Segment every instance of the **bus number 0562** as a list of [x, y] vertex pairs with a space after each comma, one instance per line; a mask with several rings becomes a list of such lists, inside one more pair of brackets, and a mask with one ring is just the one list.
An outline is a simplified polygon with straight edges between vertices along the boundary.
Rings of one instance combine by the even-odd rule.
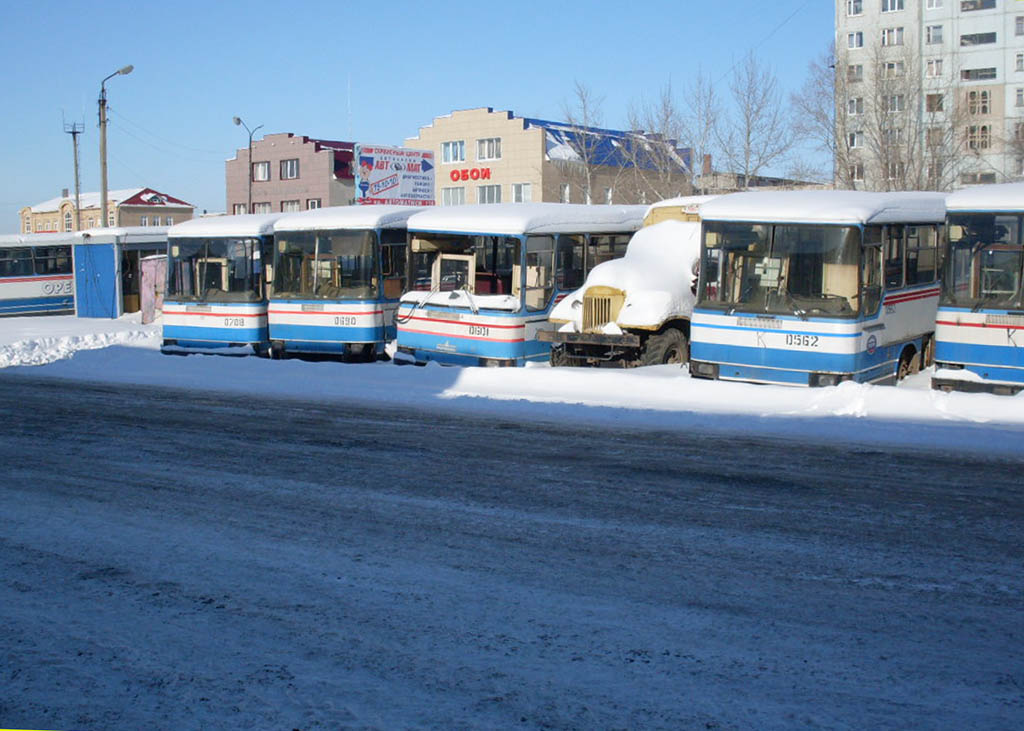
[[811, 347], [818, 347], [819, 336], [809, 335], [795, 334], [786, 334], [786, 345], [790, 346]]

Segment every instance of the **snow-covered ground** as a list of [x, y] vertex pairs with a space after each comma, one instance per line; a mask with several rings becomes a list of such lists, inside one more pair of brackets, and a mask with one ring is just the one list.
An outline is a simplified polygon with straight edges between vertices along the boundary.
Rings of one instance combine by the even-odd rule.
[[500, 414], [509, 418], [620, 426], [641, 429], [705, 429], [710, 431], [928, 447], [1016, 454], [1024, 452], [1024, 394], [1015, 397], [931, 391], [929, 371], [913, 376], [895, 388], [847, 383], [832, 388], [806, 389], [691, 379], [685, 367], [665, 366], [628, 370], [535, 367], [504, 369], [397, 366], [387, 361], [371, 365], [211, 356], [174, 357], [160, 354], [160, 322], [142, 326], [137, 313], [115, 321], [61, 317], [0, 318], [0, 368], [30, 371], [34, 376], [95, 382], [176, 387], [206, 391], [409, 407], [432, 410]]

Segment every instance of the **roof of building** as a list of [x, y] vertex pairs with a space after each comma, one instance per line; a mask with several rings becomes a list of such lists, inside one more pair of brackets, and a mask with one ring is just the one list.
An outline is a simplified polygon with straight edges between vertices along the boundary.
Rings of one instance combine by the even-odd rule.
[[581, 233], [589, 231], [618, 232], [633, 232], [641, 226], [647, 206], [633, 205], [594, 205], [551, 203], [503, 203], [433, 207], [414, 214], [408, 221], [408, 230], [476, 234], [493, 234], [518, 235], [526, 233]]
[[945, 194], [917, 192], [877, 192], [813, 190], [741, 192], [721, 196], [702, 205], [701, 216], [704, 221], [726, 221], [792, 223], [811, 223], [848, 225], [904, 222], [909, 223], [942, 222], [945, 217]]
[[[159, 192], [149, 187], [112, 190], [107, 190], [108, 203], [117, 203], [122, 206], [129, 205], [149, 206], [160, 205], [176, 207], [195, 207], [185, 201]], [[73, 205], [75, 200], [74, 196], [64, 196], [55, 198], [30, 206], [31, 213], [47, 213], [59, 211], [63, 203], [69, 202]], [[101, 203], [101, 192], [86, 192], [79, 195], [81, 209], [94, 208], [99, 208]]]

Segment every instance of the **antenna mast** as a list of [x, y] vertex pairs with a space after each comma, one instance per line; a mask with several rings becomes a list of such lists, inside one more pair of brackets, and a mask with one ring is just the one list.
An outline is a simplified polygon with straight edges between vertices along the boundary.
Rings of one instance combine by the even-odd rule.
[[78, 135], [83, 133], [85, 125], [76, 123], [69, 124], [64, 122], [64, 132], [70, 134], [73, 140], [74, 162], [75, 205], [75, 230], [81, 230], [80, 190], [79, 155]]

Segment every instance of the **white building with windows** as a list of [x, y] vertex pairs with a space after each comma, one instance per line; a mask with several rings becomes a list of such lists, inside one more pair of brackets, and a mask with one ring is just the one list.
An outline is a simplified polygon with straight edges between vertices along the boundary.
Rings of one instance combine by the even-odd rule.
[[950, 188], [973, 183], [1001, 182], [1024, 177], [1024, 3], [1020, 0], [836, 0], [837, 139], [839, 146], [837, 178], [856, 187], [884, 188], [902, 176], [925, 181], [920, 187]]
[[606, 204], [626, 204], [650, 202], [689, 193], [690, 150], [649, 135], [588, 127], [515, 116], [512, 112], [480, 108], [456, 111], [434, 119], [430, 125], [420, 128], [418, 136], [406, 139], [405, 147], [434, 151], [437, 167], [434, 175], [437, 205], [520, 202], [560, 202]]

